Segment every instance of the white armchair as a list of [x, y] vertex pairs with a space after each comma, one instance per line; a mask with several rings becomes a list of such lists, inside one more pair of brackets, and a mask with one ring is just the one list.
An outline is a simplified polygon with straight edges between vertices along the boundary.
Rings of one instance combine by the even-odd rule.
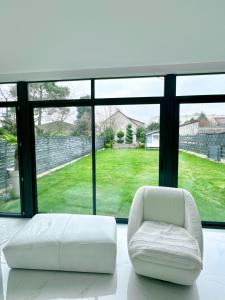
[[135, 195], [130, 211], [128, 227], [128, 249], [130, 258], [136, 273], [154, 278], [185, 285], [192, 285], [201, 271], [202, 267], [203, 249], [203, 242], [202, 229], [199, 214], [194, 200], [191, 194], [187, 191], [183, 189], [164, 187], [157, 187], [145, 186], [138, 189]]

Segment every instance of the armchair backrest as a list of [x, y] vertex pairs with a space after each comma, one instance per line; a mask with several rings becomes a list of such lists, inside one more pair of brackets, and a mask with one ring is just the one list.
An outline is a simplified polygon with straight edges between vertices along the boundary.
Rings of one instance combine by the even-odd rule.
[[143, 221], [155, 221], [164, 222], [184, 227], [185, 221], [185, 201], [183, 191], [182, 189], [177, 189], [177, 188], [145, 186], [143, 192]]

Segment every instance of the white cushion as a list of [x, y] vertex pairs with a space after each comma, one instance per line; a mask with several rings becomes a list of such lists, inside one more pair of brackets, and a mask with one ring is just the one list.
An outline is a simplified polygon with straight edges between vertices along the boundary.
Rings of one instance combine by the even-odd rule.
[[68, 214], [37, 214], [23, 227], [21, 231], [11, 238], [3, 250], [8, 265], [12, 268], [39, 269], [48, 270], [74, 271], [85, 272], [113, 273], [115, 268], [116, 250], [116, 226], [115, 219], [111, 217]]
[[198, 242], [186, 229], [175, 225], [159, 222], [145, 221], [132, 237], [129, 243], [129, 255], [135, 267], [136, 272], [151, 277], [170, 281], [183, 284], [192, 284], [195, 279], [196, 279], [202, 268], [202, 260]]

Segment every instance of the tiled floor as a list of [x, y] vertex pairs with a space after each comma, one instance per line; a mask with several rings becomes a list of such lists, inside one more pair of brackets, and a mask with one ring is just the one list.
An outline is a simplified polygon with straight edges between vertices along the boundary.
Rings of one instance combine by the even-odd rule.
[[[126, 245], [126, 234], [127, 226], [123, 225], [118, 225], [118, 246], [117, 269], [115, 275], [88, 274], [61, 272], [14, 270], [9, 269], [2, 255], [1, 258], [0, 300], [5, 299], [25, 300], [38, 299], [78, 299], [109, 300], [113, 299], [126, 300], [144, 300], [148, 299], [165, 300], [186, 300], [190, 299], [199, 300], [225, 300], [225, 231], [209, 229], [204, 229], [204, 269], [197, 281], [192, 287], [185, 287], [135, 275], [133, 271], [128, 257]], [[0, 246], [3, 246], [12, 234], [27, 222], [27, 220], [0, 218]]]

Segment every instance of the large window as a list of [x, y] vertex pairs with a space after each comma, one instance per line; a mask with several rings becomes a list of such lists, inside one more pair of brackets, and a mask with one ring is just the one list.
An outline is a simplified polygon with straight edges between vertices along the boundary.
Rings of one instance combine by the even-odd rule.
[[225, 80], [225, 74], [212, 74], [208, 75], [168, 75], [161, 77], [121, 78], [39, 82], [0, 83], [0, 214], [20, 214], [29, 218], [38, 212], [47, 212], [93, 214], [116, 216], [121, 222], [127, 220], [131, 204], [136, 190], [143, 185], [161, 185], [185, 188], [193, 194], [198, 206], [201, 218], [207, 226], [211, 224], [225, 227]]
[[180, 111], [179, 144], [179, 186], [185, 188], [193, 194], [198, 206], [202, 220], [219, 221], [225, 221], [225, 103], [203, 103], [199, 104], [180, 104]]
[[92, 214], [92, 162], [91, 115], [91, 108], [87, 106], [81, 107], [55, 107], [45, 108], [39, 107], [34, 109], [35, 129], [35, 143], [36, 163], [38, 212], [68, 212], [87, 214]]
[[97, 142], [99, 138], [104, 138], [104, 144], [103, 148], [99, 147], [96, 156], [96, 183], [97, 191], [96, 196], [97, 214], [110, 215], [118, 217], [127, 218], [134, 195], [136, 191], [140, 186], [147, 185], [158, 185], [159, 179], [159, 105], [120, 105], [118, 106], [100, 106], [96, 108], [96, 134]]

